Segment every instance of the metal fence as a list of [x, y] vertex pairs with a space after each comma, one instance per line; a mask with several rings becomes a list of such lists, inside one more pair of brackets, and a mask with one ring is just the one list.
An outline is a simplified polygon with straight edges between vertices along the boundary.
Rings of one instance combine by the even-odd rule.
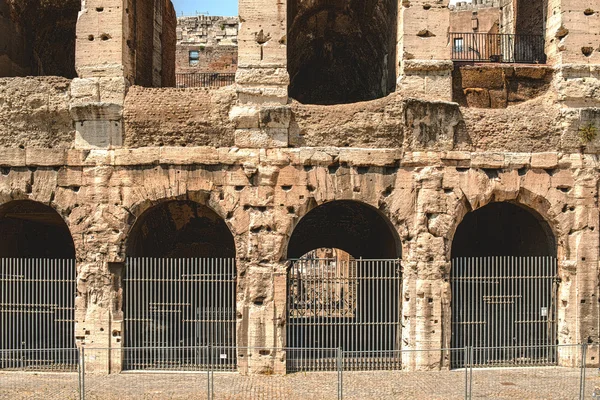
[[541, 35], [504, 34], [488, 33], [456, 33], [449, 33], [449, 40], [452, 47], [452, 61], [481, 62], [520, 63], [542, 64], [546, 63], [545, 47], [545, 37]]
[[[292, 260], [288, 271], [287, 304], [287, 342], [290, 348], [295, 349], [287, 355], [287, 371], [313, 370], [320, 371], [336, 369], [336, 359], [331, 350], [339, 347], [354, 352], [355, 367], [360, 368], [363, 364], [369, 365], [369, 369], [387, 369], [396, 367], [396, 360], [386, 355], [385, 351], [393, 351], [399, 349], [400, 316], [399, 297], [401, 283], [400, 260], [366, 260], [360, 259], [345, 261], [334, 259], [302, 259]], [[377, 356], [372, 356], [370, 352], [374, 352]]]
[[127, 350], [124, 354], [124, 368], [131, 370], [156, 370], [172, 364], [179, 369], [194, 369], [210, 363], [223, 369], [235, 369], [236, 353], [232, 350], [226, 359], [216, 359], [196, 350], [205, 346], [234, 348], [236, 341], [236, 274], [235, 259], [216, 258], [204, 259], [128, 258], [124, 280], [124, 343]]
[[72, 361], [71, 353], [75, 347], [74, 318], [74, 306], [76, 294], [76, 275], [75, 260], [51, 259], [0, 259], [0, 369], [21, 368], [25, 366], [33, 368], [46, 368], [51, 370]]
[[213, 88], [229, 86], [235, 83], [235, 73], [232, 73], [195, 72], [191, 73], [176, 73], [176, 88], [187, 88], [202, 87]]
[[[471, 257], [453, 259], [451, 274], [452, 302], [452, 348], [460, 348], [469, 346], [477, 349], [471, 362], [477, 367], [490, 366], [501, 366], [556, 365], [557, 359], [555, 342], [557, 342], [556, 301], [558, 287], [557, 260], [553, 257]], [[464, 359], [458, 357], [453, 360], [453, 368], [464, 368]]]
[[[480, 399], [495, 398], [518, 399], [590, 399], [600, 386], [600, 375], [597, 369], [585, 368], [587, 345], [557, 345], [561, 367], [474, 368], [470, 361], [477, 348], [411, 350], [385, 351], [380, 354], [381, 358], [397, 358], [397, 369], [355, 371], [354, 361], [366, 359], [355, 352], [330, 349], [336, 362], [334, 371], [312, 372], [302, 371], [283, 376], [286, 355], [295, 349], [240, 347], [235, 348], [238, 361], [237, 372], [224, 372], [212, 363], [196, 364], [193, 370], [178, 371], [174, 365], [165, 364], [162, 369], [141, 373], [122, 371], [118, 364], [131, 349], [113, 349], [83, 348], [79, 351], [77, 368], [74, 372], [52, 373], [33, 373], [29, 370], [17, 371], [0, 371], [0, 399], [117, 399], [121, 400], [178, 398], [193, 399], [325, 399]], [[228, 349], [206, 346], [193, 349], [205, 357], [228, 355]], [[467, 367], [462, 369], [450, 369], [450, 360], [459, 355], [467, 360]], [[369, 351], [369, 357], [377, 356], [377, 352]]]

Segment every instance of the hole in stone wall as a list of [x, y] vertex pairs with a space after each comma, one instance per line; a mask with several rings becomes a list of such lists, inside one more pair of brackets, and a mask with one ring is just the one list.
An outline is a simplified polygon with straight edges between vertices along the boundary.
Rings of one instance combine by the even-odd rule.
[[67, 78], [73, 78], [77, 76], [75, 69], [75, 30], [78, 13], [81, 8], [81, 0], [46, 1], [36, 0], [16, 0], [9, 2], [0, 0], [0, 47], [3, 55], [0, 59], [0, 77], [27, 76], [61, 76]]
[[291, 79], [289, 90], [290, 96], [303, 103], [318, 104], [339, 104], [370, 100], [382, 97], [395, 90], [396, 78], [396, 55], [398, 2], [391, 0], [350, 0], [346, 2], [333, 2], [326, 0], [303, 1], [299, 0], [289, 0], [287, 9], [288, 17], [288, 71]]

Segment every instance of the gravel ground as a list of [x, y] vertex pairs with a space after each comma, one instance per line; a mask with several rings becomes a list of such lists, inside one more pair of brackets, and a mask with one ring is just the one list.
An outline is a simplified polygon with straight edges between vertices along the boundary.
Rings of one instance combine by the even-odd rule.
[[[460, 371], [385, 372], [347, 372], [343, 374], [344, 399], [464, 399], [465, 373]], [[473, 371], [473, 399], [578, 399], [580, 370], [565, 368], [524, 368], [520, 369], [485, 369]], [[205, 373], [156, 374], [148, 373], [125, 373], [110, 375], [87, 374], [85, 384], [86, 399], [101, 400], [160, 399], [207, 399], [207, 377]], [[274, 399], [278, 400], [337, 399], [338, 373], [297, 373], [284, 376], [242, 376], [236, 373], [214, 373], [214, 399]], [[59, 399], [63, 400], [78, 399], [78, 384], [77, 373], [0, 373], [0, 399]], [[588, 369], [586, 380], [586, 399], [591, 399], [595, 388], [600, 388], [600, 375], [597, 369]]]

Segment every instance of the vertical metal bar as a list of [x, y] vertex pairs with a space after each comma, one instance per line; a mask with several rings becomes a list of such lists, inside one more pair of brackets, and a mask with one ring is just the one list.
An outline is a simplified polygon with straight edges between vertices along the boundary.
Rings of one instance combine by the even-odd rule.
[[468, 382], [469, 370], [467, 360], [468, 360], [468, 356], [469, 348], [464, 346], [463, 351], [463, 356], [465, 360], [464, 367], [465, 371], [464, 382], [465, 387], [464, 390], [465, 391], [464, 396], [465, 400], [468, 400]]
[[586, 399], [585, 398], [585, 388], [586, 368], [587, 350], [588, 346], [586, 342], [581, 345], [581, 360], [580, 369], [581, 367], [580, 374], [580, 394], [579, 396], [580, 400]]
[[343, 398], [343, 351], [341, 347], [337, 347], [337, 359], [338, 381], [338, 400], [344, 399]]

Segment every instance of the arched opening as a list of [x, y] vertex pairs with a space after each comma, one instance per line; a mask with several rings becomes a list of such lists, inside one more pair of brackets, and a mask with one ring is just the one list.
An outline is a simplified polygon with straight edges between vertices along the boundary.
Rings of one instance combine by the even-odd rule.
[[0, 77], [31, 76], [60, 76], [71, 79], [77, 76], [75, 69], [75, 53], [76, 25], [78, 13], [81, 8], [81, 0], [42, 1], [38, 0], [15, 0], [11, 1], [0, 1], [0, 49], [4, 50], [0, 56]]
[[37, 369], [75, 369], [77, 364], [74, 327], [74, 307], [76, 292], [75, 248], [68, 227], [60, 215], [49, 206], [29, 200], [10, 201], [0, 207], [0, 324], [2, 331], [0, 338], [0, 369], [20, 368]]
[[315, 208], [302, 218], [294, 230], [288, 246], [288, 257], [290, 261], [287, 285], [287, 368], [289, 372], [314, 369], [335, 369], [335, 357], [331, 350], [339, 347], [354, 354], [354, 358], [367, 362], [370, 368], [383, 369], [396, 367], [400, 360], [392, 353], [400, 347], [399, 299], [401, 282], [399, 258], [401, 253], [398, 237], [390, 222], [377, 210], [365, 204], [353, 201], [334, 201]]
[[[556, 323], [557, 263], [556, 240], [548, 223], [534, 211], [515, 204], [502, 202], [490, 204], [468, 214], [457, 228], [452, 247], [452, 267], [451, 276], [452, 294], [452, 348], [474, 347], [472, 364], [481, 366], [554, 365], [556, 361]], [[464, 367], [465, 360], [459, 355], [452, 360], [453, 367]]]
[[[193, 369], [209, 363], [224, 369], [233, 369], [236, 365], [236, 312], [235, 308], [236, 288], [235, 248], [233, 237], [224, 220], [211, 209], [194, 201], [166, 201], [145, 211], [137, 220], [131, 230], [127, 246], [127, 262], [124, 279], [124, 343], [125, 347], [124, 368], [129, 370], [182, 369]], [[219, 358], [226, 353], [227, 359]]]
[[303, 103], [318, 104], [339, 104], [370, 100], [382, 97], [395, 90], [396, 80], [396, 58], [398, 2], [393, 0], [352, 0], [348, 2], [334, 2], [323, 0], [308, 1], [290, 0], [288, 4], [288, 33], [287, 37], [288, 61], [288, 69], [291, 80], [289, 91], [291, 97]]

